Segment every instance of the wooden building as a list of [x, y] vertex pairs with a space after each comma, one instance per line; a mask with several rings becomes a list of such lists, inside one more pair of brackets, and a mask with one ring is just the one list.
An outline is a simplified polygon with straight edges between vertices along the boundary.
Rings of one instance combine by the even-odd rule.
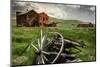
[[39, 26], [39, 24], [38, 19], [39, 21], [38, 13], [37, 13], [33, 10], [29, 10], [31, 11], [21, 12], [16, 12], [16, 18], [17, 26]]
[[38, 13], [33, 10], [27, 11], [29, 10], [22, 12], [16, 12], [16, 20], [17, 26], [30, 26], [28, 27], [33, 26], [33, 27], [36, 26], [40, 26], [51, 27], [55, 27], [56, 25], [56, 23], [55, 22], [49, 23], [49, 17], [46, 13], [42, 12], [43, 13]]
[[81, 23], [76, 26], [78, 27], [93, 27], [94, 25], [90, 22], [79, 22]]

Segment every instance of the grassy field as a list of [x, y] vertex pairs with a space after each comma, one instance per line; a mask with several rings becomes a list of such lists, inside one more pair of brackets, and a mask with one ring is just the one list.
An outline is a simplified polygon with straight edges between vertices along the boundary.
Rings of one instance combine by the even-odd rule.
[[[83, 61], [95, 61], [96, 59], [96, 32], [95, 28], [77, 28], [76, 26], [79, 22], [75, 20], [70, 20], [68, 21], [60, 21], [57, 25], [57, 27], [45, 27], [41, 29], [45, 32], [48, 31], [48, 32], [55, 31], [59, 32], [65, 37], [63, 38], [68, 38], [78, 41], [84, 41], [84, 42], [86, 45], [87, 46], [83, 49], [81, 50], [83, 51], [76, 55]], [[12, 63], [16, 65], [29, 65], [33, 63], [34, 63], [35, 59], [36, 55], [35, 57], [34, 51], [36, 50], [32, 49], [31, 49], [27, 52], [25, 52], [22, 54], [23, 51], [28, 44], [30, 44], [31, 41], [36, 39], [40, 37], [40, 29], [42, 28], [38, 27], [16, 27], [16, 25], [14, 21], [12, 24]]]

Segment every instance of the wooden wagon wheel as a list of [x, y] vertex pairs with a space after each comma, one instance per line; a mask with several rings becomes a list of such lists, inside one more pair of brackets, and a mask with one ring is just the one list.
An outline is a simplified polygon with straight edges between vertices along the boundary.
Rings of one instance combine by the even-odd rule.
[[[55, 35], [56, 34], [60, 36], [61, 38], [61, 46], [59, 47], [54, 44], [54, 40], [52, 40], [49, 42], [47, 42], [48, 37], [46, 35], [48, 34], [44, 35], [43, 34], [41, 30], [41, 39], [38, 39], [38, 47], [33, 44], [34, 41], [31, 42], [31, 46], [36, 50], [35, 53], [37, 56], [36, 64], [51, 64], [55, 63], [57, 59], [58, 59], [60, 55], [63, 50], [64, 45], [64, 41], [63, 37], [60, 33], [56, 32], [50, 32], [49, 34]], [[58, 51], [57, 52], [56, 48], [53, 47], [58, 47]], [[30, 47], [29, 45], [28, 49]]]

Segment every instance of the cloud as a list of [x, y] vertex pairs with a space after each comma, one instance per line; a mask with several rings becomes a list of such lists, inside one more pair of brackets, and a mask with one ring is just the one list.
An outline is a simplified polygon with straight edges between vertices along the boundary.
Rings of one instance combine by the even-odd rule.
[[66, 5], [69, 7], [76, 8], [80, 8], [80, 5]]
[[73, 5], [63, 4], [59, 4], [45, 3], [41, 3], [27, 2], [15, 2], [17, 3], [13, 3], [13, 6], [14, 10], [26, 11], [27, 9], [30, 10], [34, 9], [36, 12], [41, 13], [39, 12], [44, 12], [48, 14], [49, 16], [61, 19], [72, 19], [86, 21], [95, 23], [95, 7], [94, 6], [84, 5]]
[[91, 12], [92, 11], [95, 11], [95, 7], [90, 7]]

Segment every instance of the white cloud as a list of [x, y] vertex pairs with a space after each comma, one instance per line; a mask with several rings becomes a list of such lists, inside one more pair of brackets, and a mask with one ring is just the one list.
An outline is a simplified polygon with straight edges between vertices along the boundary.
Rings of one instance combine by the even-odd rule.
[[95, 11], [95, 7], [90, 7], [91, 12], [92, 11]]
[[80, 8], [80, 5], [66, 5], [69, 7], [76, 8]]

